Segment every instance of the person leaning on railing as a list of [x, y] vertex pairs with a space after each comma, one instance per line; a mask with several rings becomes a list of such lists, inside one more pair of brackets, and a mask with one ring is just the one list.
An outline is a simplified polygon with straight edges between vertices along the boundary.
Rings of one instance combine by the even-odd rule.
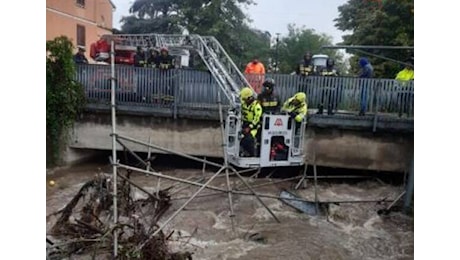
[[[162, 47], [160, 51], [160, 54], [157, 59], [156, 68], [159, 68], [161, 72], [167, 72], [174, 68], [174, 57], [170, 55], [168, 50], [166, 47]], [[161, 73], [162, 77], [166, 77], [166, 79], [161, 81], [167, 84], [166, 86], [162, 87], [162, 89], [166, 89], [166, 93], [162, 93], [162, 95], [161, 99], [166, 103], [170, 103], [174, 101], [174, 78], [173, 78], [171, 73]]]
[[306, 76], [310, 76], [314, 75], [314, 67], [312, 61], [312, 57], [311, 52], [307, 51], [304, 56], [302, 60], [299, 63], [297, 67], [296, 72], [297, 75]]
[[159, 69], [166, 70], [173, 69], [174, 67], [174, 57], [170, 55], [168, 50], [166, 47], [162, 47], [160, 51], [160, 55], [158, 58], [157, 62], [157, 66]]
[[[321, 94], [321, 98], [317, 114], [323, 114], [325, 99], [327, 99], [327, 110], [328, 110], [327, 114], [329, 115], [333, 115], [333, 110], [336, 106], [336, 102], [334, 102], [334, 98], [333, 95], [338, 93], [336, 93], [339, 87], [335, 86], [329, 85], [324, 85], [321, 90], [320, 88]], [[340, 76], [338, 71], [335, 67], [335, 63], [334, 59], [330, 58], [327, 59], [326, 67], [322, 68], [321, 73], [320, 71], [320, 76], [329, 77], [336, 77]]]
[[84, 54], [85, 52], [85, 48], [83, 46], [79, 46], [78, 48], [78, 52], [73, 56], [73, 59], [76, 64], [88, 64], [88, 61]]
[[134, 57], [134, 66], [137, 67], [145, 67], [147, 65], [146, 60], [145, 53], [141, 46], [138, 46], [137, 49], [136, 53]]
[[[374, 71], [372, 66], [368, 59], [364, 57], [361, 57], [358, 62], [361, 68], [360, 72], [358, 76], [360, 78], [373, 78]], [[367, 109], [368, 91], [369, 93], [368, 87], [368, 83], [367, 81], [363, 81], [361, 86], [360, 105], [360, 110], [359, 114], [360, 116], [364, 116]]]
[[297, 64], [296, 71], [295, 70], [296, 75], [300, 76], [299, 84], [298, 86], [298, 90], [307, 93], [311, 94], [312, 89], [310, 88], [312, 87], [311, 76], [316, 76], [312, 59], [312, 55], [310, 51], [307, 51], [304, 56], [302, 60]]
[[408, 112], [409, 110], [409, 97], [413, 97], [411, 92], [410, 94], [408, 88], [409, 82], [414, 80], [414, 65], [413, 58], [412, 58], [408, 60], [407, 59], [405, 68], [404, 69], [398, 72], [395, 78], [398, 82], [400, 84], [401, 90], [397, 95], [398, 104], [400, 104], [398, 108], [399, 112], [398, 110], [399, 117], [401, 117], [403, 112]]
[[157, 68], [157, 65], [159, 57], [159, 51], [153, 48], [150, 51], [150, 55], [147, 60], [147, 66], [151, 68]]
[[285, 101], [281, 110], [282, 112], [286, 112], [290, 115], [291, 119], [294, 119], [296, 123], [296, 131], [297, 131], [302, 121], [307, 114], [307, 105], [306, 94], [302, 92], [298, 92], [292, 97]]

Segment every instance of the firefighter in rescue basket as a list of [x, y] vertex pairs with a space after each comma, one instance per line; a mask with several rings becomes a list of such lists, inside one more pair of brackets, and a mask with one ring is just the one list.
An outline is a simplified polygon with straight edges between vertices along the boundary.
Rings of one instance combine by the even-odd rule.
[[298, 92], [292, 97], [287, 100], [284, 104], [282, 108], [282, 112], [286, 112], [289, 113], [290, 117], [294, 119], [298, 125], [299, 125], [307, 114], [307, 109], [306, 94], [302, 92]]
[[240, 92], [241, 103], [242, 123], [242, 138], [240, 144], [243, 149], [241, 156], [252, 157], [256, 157], [256, 142], [257, 136], [260, 126], [260, 122], [262, 115], [262, 108], [258, 101], [255, 99], [254, 94], [251, 88], [245, 86]]

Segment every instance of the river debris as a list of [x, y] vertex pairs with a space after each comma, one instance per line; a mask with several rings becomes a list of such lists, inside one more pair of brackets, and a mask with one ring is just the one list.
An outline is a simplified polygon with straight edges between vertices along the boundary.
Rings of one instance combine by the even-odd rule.
[[70, 202], [63, 208], [54, 214], [57, 218], [47, 237], [47, 251], [48, 259], [60, 259], [74, 255], [86, 255], [94, 258], [98, 256], [110, 256], [113, 249], [113, 238], [114, 230], [117, 230], [118, 242], [118, 259], [180, 260], [192, 259], [190, 252], [171, 252], [168, 247], [168, 239], [162, 231], [152, 237], [151, 236], [158, 228], [158, 221], [171, 205], [168, 190], [161, 190], [153, 194], [143, 190], [149, 196], [139, 199], [135, 199], [133, 190], [138, 188], [133, 188], [129, 181], [129, 173], [118, 182], [117, 202], [118, 210], [118, 224], [113, 224], [113, 201], [112, 192], [113, 182], [110, 175], [100, 174], [84, 184]]
[[323, 210], [326, 205], [326, 203], [319, 203], [311, 202], [304, 200], [303, 201], [299, 200], [294, 200], [296, 199], [300, 199], [298, 196], [286, 190], [282, 190], [279, 196], [281, 201], [286, 204], [292, 207], [300, 212], [302, 212], [312, 216], [320, 215], [324, 214], [324, 210]]

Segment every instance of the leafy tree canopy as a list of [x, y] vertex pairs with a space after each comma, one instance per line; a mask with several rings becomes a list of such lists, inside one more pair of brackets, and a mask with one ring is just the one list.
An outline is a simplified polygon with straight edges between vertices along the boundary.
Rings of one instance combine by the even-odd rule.
[[[376, 45], [399, 46], [414, 46], [414, 18], [413, 14], [414, 0], [349, 0], [347, 3], [339, 7], [339, 17], [334, 20], [337, 28], [343, 31], [352, 32], [343, 37], [343, 44], [348, 45]], [[397, 72], [401, 69], [401, 65], [391, 61], [387, 61], [383, 59], [367, 56], [370, 60], [375, 70], [376, 77], [394, 78]], [[413, 56], [413, 51], [401, 50], [365, 50], [365, 51], [390, 58], [400, 61], [404, 61]], [[356, 60], [360, 56], [366, 56], [366, 54], [354, 51], [356, 56], [351, 59], [352, 71], [357, 72], [358, 68]]]

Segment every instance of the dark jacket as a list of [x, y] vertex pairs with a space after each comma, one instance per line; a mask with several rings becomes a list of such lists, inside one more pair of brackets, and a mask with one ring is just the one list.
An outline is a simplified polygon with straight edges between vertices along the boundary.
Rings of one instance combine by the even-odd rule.
[[300, 61], [298, 66], [296, 70], [296, 74], [298, 75], [307, 76], [311, 76], [315, 74], [314, 71], [314, 67], [312, 61], [313, 60], [306, 60], [304, 59]]
[[260, 94], [259, 94], [257, 98], [262, 107], [263, 113], [279, 113], [280, 111], [280, 106], [281, 106], [279, 97], [274, 93], [269, 94], [268, 92], [264, 91]]
[[77, 64], [87, 64], [88, 62], [87, 58], [83, 55], [85, 54], [77, 53], [76, 53], [73, 58], [74, 62]]
[[134, 57], [134, 66], [137, 67], [144, 67], [146, 66], [145, 55], [145, 54], [141, 52], [137, 52]]
[[372, 78], [373, 76], [373, 68], [369, 61], [365, 58], [360, 58], [359, 60], [359, 64], [361, 68], [361, 71], [359, 75], [360, 78]]
[[174, 68], [174, 60], [173, 56], [169, 55], [166, 56], [160, 55], [157, 60], [157, 68], [164, 69], [170, 69]]

